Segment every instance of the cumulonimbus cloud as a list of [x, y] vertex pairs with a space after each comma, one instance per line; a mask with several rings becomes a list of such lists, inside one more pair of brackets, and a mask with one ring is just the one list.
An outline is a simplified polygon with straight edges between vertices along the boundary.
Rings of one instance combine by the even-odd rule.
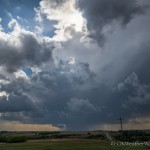
[[34, 33], [21, 28], [15, 19], [13, 19], [9, 24], [10, 29], [12, 26], [13, 28], [12, 32], [8, 33], [6, 33], [2, 31], [0, 31], [0, 66], [7, 70], [9, 72], [14, 72], [21, 68], [22, 67], [27, 65], [31, 66], [35, 65], [39, 65], [49, 60], [52, 60], [52, 51], [54, 47], [54, 45], [49, 41], [47, 41], [43, 39], [38, 38]]
[[89, 37], [97, 41], [100, 46], [103, 46], [107, 32], [107, 31], [111, 31], [109, 29], [114, 22], [118, 22], [122, 24], [121, 25], [125, 26], [126, 25], [137, 15], [142, 14], [144, 11], [145, 7], [138, 5], [137, 1], [135, 0], [125, 0], [127, 1], [119, 0], [85, 0], [79, 0], [78, 2], [78, 6], [83, 13], [83, 16], [86, 18], [87, 22], [87, 28], [89, 32]]

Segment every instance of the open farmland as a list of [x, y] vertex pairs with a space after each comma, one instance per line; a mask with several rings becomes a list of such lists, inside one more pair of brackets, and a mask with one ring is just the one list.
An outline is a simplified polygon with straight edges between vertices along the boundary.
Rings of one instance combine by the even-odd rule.
[[[1, 136], [1, 141], [4, 136], [8, 141], [0, 143], [0, 150], [121, 150], [146, 150], [150, 149], [150, 144], [148, 145], [121, 145], [121, 140], [116, 139], [116, 137], [118, 138], [120, 133], [118, 132], [106, 132], [111, 136], [112, 140], [111, 142], [106, 136], [105, 137], [104, 131], [96, 131], [92, 132], [26, 132], [18, 133], [20, 132], [8, 133], [3, 133]], [[130, 132], [132, 133], [126, 131], [125, 133], [126, 137], [130, 137], [130, 141], [132, 137], [136, 137], [135, 140], [138, 141], [137, 138], [141, 139], [145, 133], [145, 137], [149, 138], [149, 133], [147, 134], [144, 132]], [[26, 137], [26, 142], [24, 141], [20, 143], [20, 141], [18, 142], [19, 137], [21, 137], [21, 141], [23, 136]], [[148, 141], [139, 141], [143, 143], [145, 142], [149, 143], [149, 139]], [[125, 139], [125, 135], [122, 142], [126, 142], [128, 141], [124, 141]], [[134, 143], [135, 141], [131, 141], [129, 142]]]
[[76, 141], [72, 140], [74, 141], [62, 140], [64, 141], [38, 141], [15, 144], [1, 144], [0, 146], [0, 150], [121, 150], [119, 149], [126, 150], [148, 150], [150, 147], [140, 146], [133, 146], [135, 147], [127, 146], [111, 146], [111, 143], [109, 142], [94, 140], [89, 140], [91, 141], [86, 140]]

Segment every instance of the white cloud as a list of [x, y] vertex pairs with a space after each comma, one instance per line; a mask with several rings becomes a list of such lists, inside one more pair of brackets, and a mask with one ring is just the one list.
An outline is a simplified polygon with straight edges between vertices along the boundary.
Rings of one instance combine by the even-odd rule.
[[34, 8], [35, 14], [36, 12], [35, 21], [36, 21], [41, 23], [43, 20], [42, 13], [41, 15], [41, 10], [38, 8]]
[[70, 60], [67, 62], [71, 65], [72, 65], [76, 63], [76, 61], [74, 57], [70, 57]]
[[17, 18], [19, 21], [28, 23], [28, 21], [27, 20], [22, 18], [23, 17], [17, 16]]
[[[16, 19], [12, 19], [8, 24], [8, 26], [12, 31], [8, 33], [6, 33], [2, 31], [0, 31], [0, 54], [1, 52], [0, 59], [0, 66], [7, 70], [9, 72], [13, 72], [25, 65], [34, 66], [34, 65], [38, 65], [46, 61], [52, 61], [52, 51], [51, 51], [54, 47], [54, 43], [51, 42], [51, 39], [43, 36], [38, 36], [37, 34], [30, 31], [26, 30], [20, 26]], [[43, 54], [43, 58], [42, 56]]]
[[0, 84], [9, 84], [11, 82], [9, 80], [5, 79], [0, 79]]
[[21, 78], [28, 79], [28, 77], [24, 71], [20, 70], [14, 73], [16, 78]]
[[[67, 39], [72, 37], [72, 33], [75, 32], [81, 32], [83, 31], [84, 23], [85, 25], [81, 12], [79, 12], [76, 8], [76, 1], [74, 0], [69, 0], [63, 1], [63, 3], [57, 5], [57, 2], [56, 2], [52, 0], [44, 0], [40, 2], [40, 11], [41, 13], [46, 15], [47, 19], [57, 21], [57, 22], [54, 26], [56, 29], [55, 34], [56, 34], [53, 38], [57, 41], [63, 41], [67, 40]], [[39, 9], [38, 11], [36, 10], [38, 18], [37, 20], [41, 21], [41, 18], [39, 14]]]
[[13, 30], [17, 31], [21, 30], [21, 26], [19, 24], [16, 19], [12, 19], [8, 24], [8, 27], [11, 29], [15, 29]]
[[38, 34], [42, 34], [44, 29], [43, 28], [39, 26], [35, 26], [35, 32]]
[[4, 91], [0, 91], [0, 97], [7, 96], [9, 95]]

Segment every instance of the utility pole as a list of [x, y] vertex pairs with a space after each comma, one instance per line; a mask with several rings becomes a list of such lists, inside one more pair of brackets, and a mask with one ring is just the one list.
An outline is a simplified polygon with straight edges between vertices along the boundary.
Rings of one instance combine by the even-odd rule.
[[123, 127], [122, 122], [123, 119], [121, 117], [119, 118], [121, 129], [121, 133], [123, 131]]

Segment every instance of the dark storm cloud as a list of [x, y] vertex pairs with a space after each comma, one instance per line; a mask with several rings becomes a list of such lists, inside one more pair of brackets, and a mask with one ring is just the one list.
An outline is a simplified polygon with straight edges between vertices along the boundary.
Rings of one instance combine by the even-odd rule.
[[0, 97], [0, 112], [3, 113], [10, 112], [14, 112], [29, 111], [33, 111], [35, 109], [33, 104], [30, 99], [26, 96], [22, 94], [15, 95], [11, 94], [8, 96], [8, 100], [7, 101], [7, 96]]
[[150, 106], [150, 85], [148, 83], [146, 84], [145, 85], [135, 72], [133, 72], [122, 82], [118, 83], [117, 88], [117, 90], [120, 92], [117, 94], [121, 95], [122, 102], [122, 106], [121, 106], [123, 109], [130, 110], [130, 115], [132, 115], [136, 114], [142, 116], [149, 116], [150, 114], [149, 108]]
[[[136, 72], [141, 80], [144, 84], [150, 84], [150, 78], [149, 80], [150, 72], [149, 68], [150, 58], [150, 39], [149, 35], [145, 35], [146, 39], [145, 37], [144, 42], [142, 42], [140, 46], [137, 48], [139, 52], [134, 54], [134, 55], [130, 61], [128, 63], [126, 67], [127, 72], [131, 72], [132, 71]], [[132, 64], [134, 65], [129, 65]], [[137, 61], [138, 60], [140, 61]]]
[[76, 98], [72, 98], [67, 104], [69, 109], [72, 111], [78, 112], [82, 111], [80, 112], [88, 111], [92, 111], [90, 110], [95, 111], [96, 111], [96, 110], [95, 106], [90, 103], [89, 100], [78, 99]]
[[108, 26], [116, 22], [122, 23], [121, 24], [122, 26], [126, 26], [135, 16], [143, 13], [145, 8], [145, 7], [138, 5], [136, 0], [125, 0], [127, 1], [121, 0], [85, 0], [79, 0], [78, 2], [78, 6], [83, 13], [84, 16], [87, 20], [87, 27], [90, 33], [89, 32], [89, 37], [92, 38], [97, 41], [100, 46], [104, 46], [103, 45], [105, 41], [105, 33], [103, 30], [105, 27], [107, 31], [107, 28]]
[[[15, 80], [9, 84], [1, 84], [1, 91], [4, 91], [9, 94], [13, 93], [15, 98], [20, 98], [15, 100], [10, 96], [8, 101], [2, 100], [1, 102], [4, 107], [1, 111], [6, 113], [3, 114], [3, 119], [6, 120], [11, 117], [16, 119], [14, 120], [26, 122], [19, 118], [30, 118], [30, 123], [48, 123], [59, 124], [63, 123], [67, 124], [70, 128], [72, 125], [70, 115], [68, 120], [67, 116], [71, 113], [75, 113], [69, 110], [72, 108], [77, 108], [78, 109], [74, 112], [78, 114], [85, 103], [86, 107], [84, 114], [88, 113], [85, 111], [95, 111], [98, 109], [87, 99], [80, 99], [81, 94], [85, 89], [89, 89], [95, 77], [94, 73], [90, 71], [89, 66], [87, 63], [68, 64], [70, 62], [60, 61], [58, 68], [56, 68], [45, 71], [40, 72], [32, 77], [30, 82], [24, 78], [20, 78]], [[24, 112], [20, 114], [18, 113], [18, 117], [14, 117], [15, 112], [22, 112]], [[25, 117], [19, 117], [19, 115], [23, 116]], [[27, 107], [25, 104], [29, 104]], [[8, 113], [13, 111], [14, 113]], [[17, 101], [19, 103], [16, 105]], [[26, 107], [21, 107], [25, 105]], [[29, 95], [28, 96], [23, 95]], [[33, 103], [31, 103], [34, 102], [34, 106]], [[5, 97], [6, 100], [6, 96]]]
[[34, 111], [36, 109], [32, 101], [25, 93], [29, 90], [31, 90], [31, 86], [25, 79], [21, 78], [16, 79], [12, 81], [4, 77], [2, 78], [1, 79], [8, 81], [7, 85], [4, 81], [4, 83], [0, 83], [0, 92], [6, 91], [5, 92], [6, 94], [2, 96], [0, 96], [0, 111], [1, 113], [14, 112]]
[[[33, 80], [37, 83], [37, 79], [40, 84], [36, 84], [36, 87], [32, 88], [34, 89], [32, 94], [36, 95], [39, 99], [43, 100], [39, 102], [40, 106], [39, 112], [42, 116], [42, 118], [37, 115], [32, 116], [33, 114], [29, 113], [28, 115], [35, 119], [32, 120], [39, 123], [45, 122], [46, 123], [51, 121], [52, 123], [57, 124], [64, 123], [70, 129], [79, 130], [86, 129], [94, 124], [99, 124], [108, 123], [106, 124], [118, 123], [117, 119], [121, 116], [125, 117], [127, 122], [132, 116], [146, 116], [150, 115], [149, 106], [149, 94], [150, 92], [149, 85], [144, 85], [141, 81], [137, 74], [133, 72], [129, 74], [120, 82], [113, 87], [109, 87], [104, 84], [97, 83], [94, 78], [89, 77], [88, 80], [84, 81], [79, 75], [79, 80], [82, 80], [82, 82], [77, 82], [78, 80], [73, 80], [72, 77], [77, 76], [78, 72], [70, 73], [71, 66], [66, 64], [62, 66], [57, 70], [52, 73], [48, 72], [38, 74]], [[89, 74], [86, 70], [83, 70], [84, 74]], [[94, 86], [89, 86], [88, 84], [91, 84], [91, 81]]]
[[129, 74], [123, 79], [119, 82], [113, 87], [109, 87], [104, 84], [100, 84], [96, 79], [96, 77], [92, 71], [90, 71], [88, 64], [84, 63], [68, 64], [70, 63], [65, 61], [61, 61], [57, 68], [47, 68], [47, 71], [43, 71], [36, 74], [31, 78], [30, 83], [27, 79], [21, 78], [17, 79], [9, 84], [1, 84], [1, 91], [5, 91], [10, 94], [9, 100], [7, 102], [6, 97], [1, 98], [1, 105], [0, 109], [3, 113], [2, 118], [4, 120], [11, 120], [20, 121], [26, 123], [38, 123], [43, 124], [47, 123], [58, 124], [66, 124], [67, 129], [78, 130], [84, 130], [93, 125], [107, 123], [107, 124], [118, 123], [117, 120], [120, 116], [125, 116], [127, 122], [133, 115], [138, 115], [142, 116], [150, 114], [149, 107], [149, 99], [148, 99], [150, 91], [149, 85], [141, 83], [140, 79], [136, 73]]
[[0, 41], [0, 66], [4, 67], [8, 72], [14, 72], [20, 68], [21, 67], [27, 65], [33, 66], [35, 65], [39, 65], [49, 60], [52, 60], [52, 51], [54, 47], [50, 44], [47, 43], [43, 40], [42, 42], [38, 41], [35, 35], [29, 32], [20, 32], [17, 38], [15, 37], [16, 42], [19, 42], [18, 46], [15, 42], [14, 43], [12, 38], [10, 42], [10, 38], [6, 39], [1, 38]]
[[100, 111], [100, 109], [94, 101], [93, 105], [92, 98], [88, 99], [88, 95], [93, 94], [89, 91], [94, 88], [93, 87], [97, 86], [94, 73], [90, 70], [88, 64], [84, 63], [69, 64], [69, 62], [61, 61], [57, 68], [53, 70], [45, 72], [42, 72], [38, 74], [32, 78], [32, 82], [34, 86], [32, 86], [32, 90], [29, 95], [36, 98], [38, 102], [37, 105], [39, 105], [39, 113], [35, 113], [37, 114], [35, 115], [32, 113], [28, 113], [29, 116], [33, 118], [33, 122], [43, 123], [47, 123], [50, 122], [54, 124], [66, 124], [67, 128], [76, 130], [78, 129], [82, 129], [87, 126], [87, 122], [88, 124], [93, 115]]

